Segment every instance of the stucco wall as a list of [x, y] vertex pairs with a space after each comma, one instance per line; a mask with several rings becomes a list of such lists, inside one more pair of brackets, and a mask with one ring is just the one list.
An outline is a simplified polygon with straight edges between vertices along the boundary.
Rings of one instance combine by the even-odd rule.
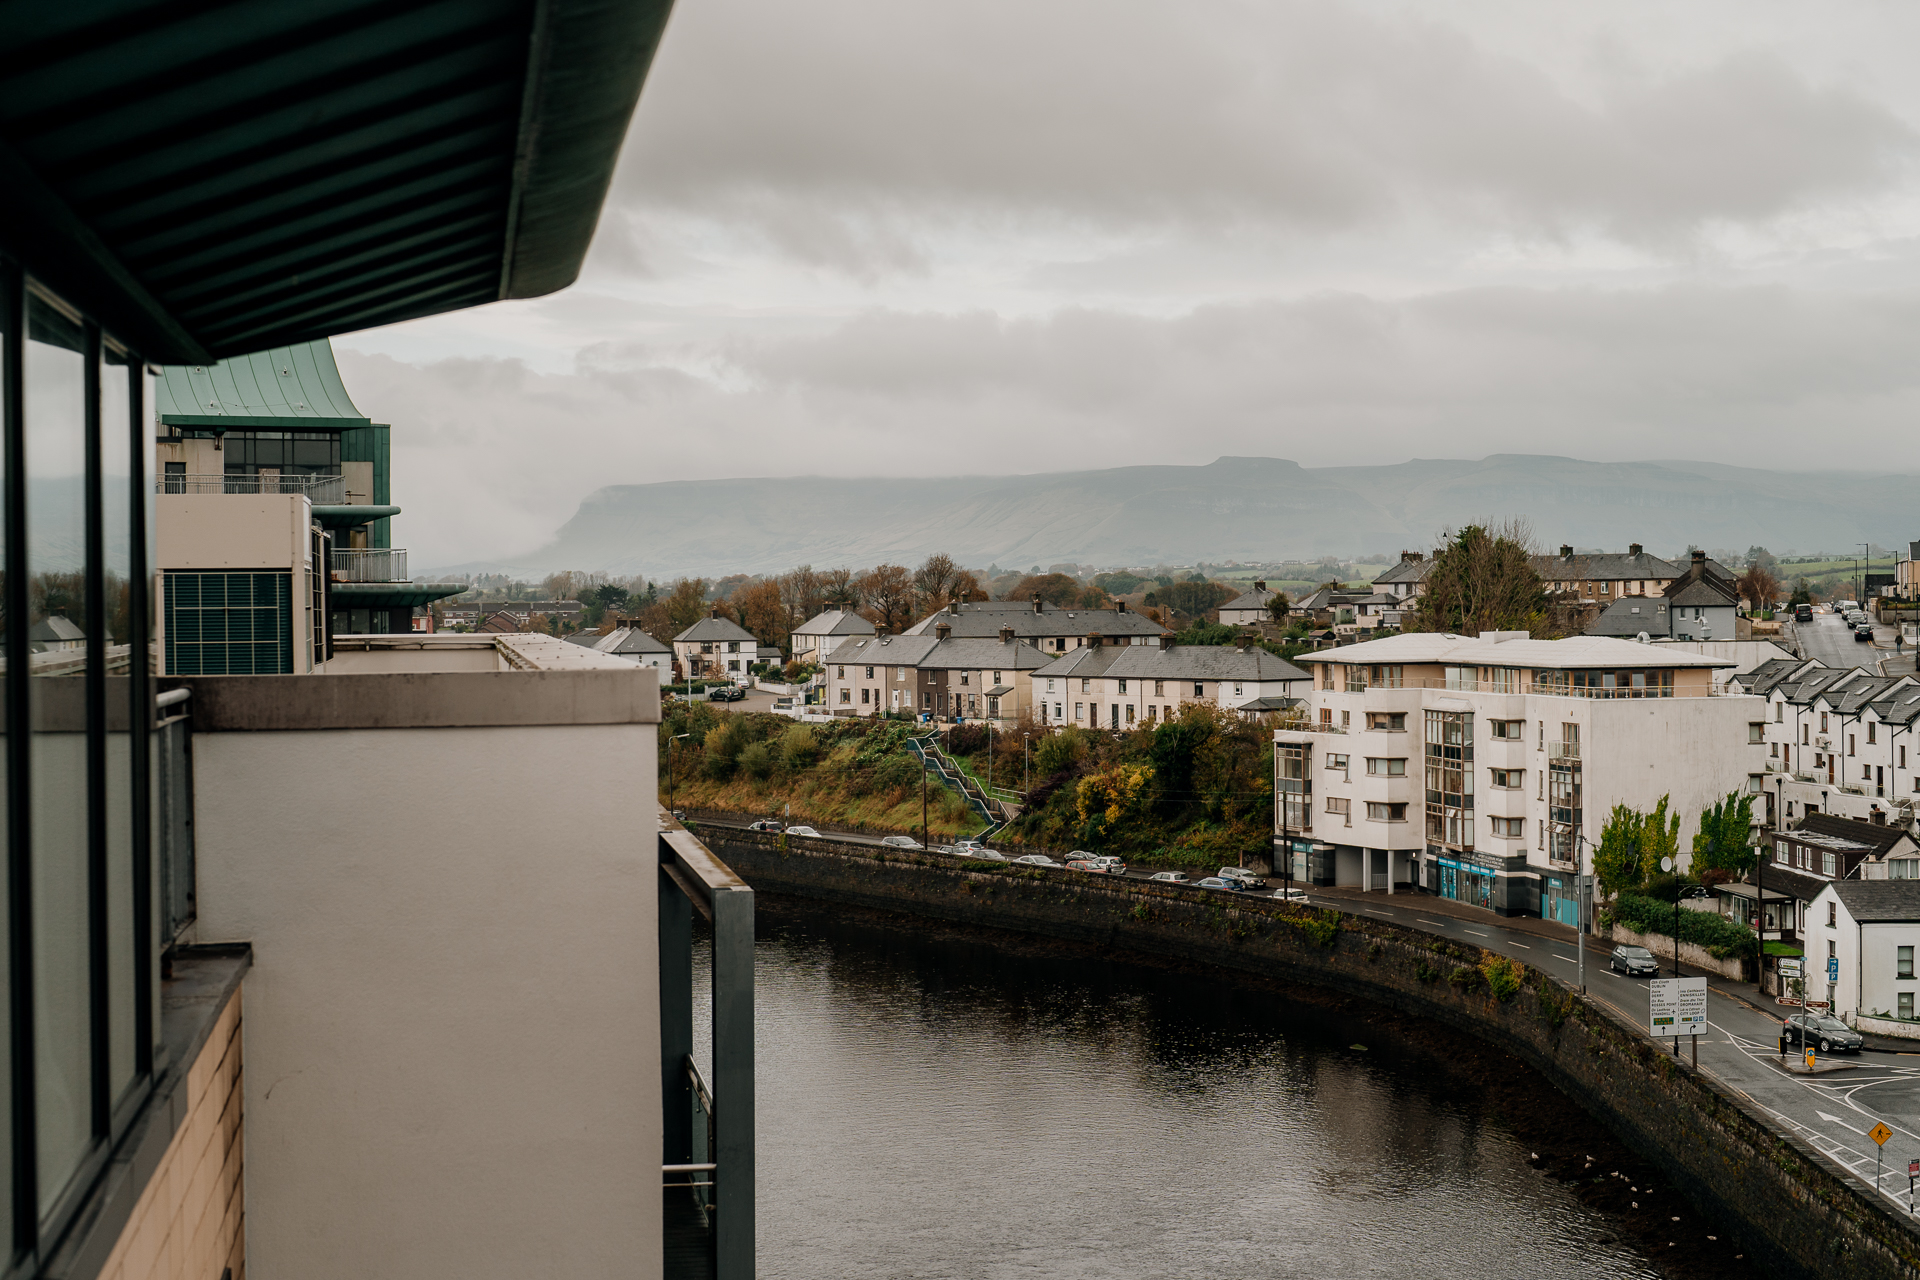
[[[659, 1116], [657, 959], [653, 725], [622, 724], [224, 732], [195, 734], [200, 941], [250, 941], [255, 961], [247, 980], [247, 1254], [254, 1272], [280, 1280], [364, 1277], [658, 1276], [660, 1267]], [[495, 837], [484, 830], [490, 817], [552, 838]]]
[[703, 832], [714, 851], [756, 888], [1022, 931], [1153, 957], [1203, 963], [1347, 990], [1394, 1008], [1449, 1022], [1521, 1056], [1669, 1173], [1697, 1203], [1722, 1220], [1737, 1223], [1743, 1244], [1773, 1275], [1797, 1280], [1844, 1274], [1862, 1280], [1920, 1276], [1920, 1230], [1857, 1193], [1831, 1164], [1797, 1139], [1773, 1129], [1758, 1110], [1650, 1041], [1599, 1004], [1579, 999], [1563, 981], [1521, 965], [1524, 986], [1506, 1002], [1491, 995], [1479, 965], [1492, 954], [1371, 918], [1305, 911], [1269, 899], [1220, 897], [1207, 891], [1002, 865], [991, 869], [961, 859], [810, 841], [714, 830]]

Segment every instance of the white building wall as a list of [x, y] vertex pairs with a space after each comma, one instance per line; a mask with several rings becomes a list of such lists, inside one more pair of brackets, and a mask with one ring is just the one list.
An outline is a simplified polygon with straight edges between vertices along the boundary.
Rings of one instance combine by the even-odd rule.
[[[251, 942], [246, 1008], [247, 1246], [251, 1271], [291, 1280], [383, 1275], [449, 1280], [536, 1275], [660, 1276], [660, 1125], [653, 724], [212, 733], [195, 735], [200, 942]], [[600, 834], [538, 842], [448, 836], [448, 825], [497, 812], [533, 828]]]

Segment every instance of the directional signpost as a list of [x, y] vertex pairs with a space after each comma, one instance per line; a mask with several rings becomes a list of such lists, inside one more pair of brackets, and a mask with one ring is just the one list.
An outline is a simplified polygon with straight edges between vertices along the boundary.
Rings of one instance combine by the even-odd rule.
[[[1697, 1037], [1707, 1029], [1707, 981], [1705, 977], [1656, 979], [1649, 982], [1650, 1030], [1654, 1036], [1692, 1036], [1694, 1060], [1697, 1065]], [[1677, 1057], [1678, 1040], [1674, 1039], [1673, 1048]]]

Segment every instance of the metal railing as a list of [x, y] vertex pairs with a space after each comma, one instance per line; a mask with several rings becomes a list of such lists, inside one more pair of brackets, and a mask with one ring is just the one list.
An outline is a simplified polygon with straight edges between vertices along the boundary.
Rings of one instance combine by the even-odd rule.
[[1549, 759], [1581, 760], [1581, 748], [1579, 743], [1561, 740], [1547, 743]]
[[1336, 724], [1316, 722], [1277, 725], [1274, 732], [1289, 733], [1314, 733], [1344, 735], [1349, 732], [1346, 728]]
[[[1705, 688], [1677, 688], [1669, 684], [1643, 686], [1581, 687], [1556, 682], [1460, 678], [1408, 678], [1391, 687], [1403, 689], [1431, 689], [1443, 691], [1597, 699], [1659, 699], [1709, 697], [1750, 696], [1730, 688], [1716, 685]], [[1326, 688], [1320, 692], [1363, 692], [1370, 688], [1389, 687], [1379, 683], [1370, 686], [1364, 681], [1347, 681], [1342, 689]]]
[[387, 583], [408, 581], [408, 550], [403, 548], [371, 548], [367, 549], [336, 549], [331, 554], [331, 577], [334, 582], [359, 583]]
[[314, 475], [279, 472], [252, 474], [169, 474], [155, 478], [156, 492], [160, 494], [189, 495], [220, 494], [256, 495], [306, 495], [315, 505], [341, 505], [347, 500], [342, 475]]
[[155, 773], [158, 792], [156, 842], [158, 846], [161, 929], [160, 946], [170, 947], [197, 916], [191, 730], [188, 708], [190, 689], [163, 691], [156, 699], [157, 712]]

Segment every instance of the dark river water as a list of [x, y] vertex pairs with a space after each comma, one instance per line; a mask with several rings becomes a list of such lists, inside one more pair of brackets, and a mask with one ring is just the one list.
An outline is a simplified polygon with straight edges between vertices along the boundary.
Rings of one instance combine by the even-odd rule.
[[[1569, 1131], [1592, 1133], [1592, 1124], [1537, 1078], [1523, 1084], [1525, 1119], [1511, 1122], [1513, 1087], [1487, 1083], [1486, 1051], [1429, 1027], [1414, 1035], [1365, 1009], [1291, 1001], [1286, 993], [968, 936], [937, 937], [878, 917], [849, 922], [820, 908], [762, 901], [757, 968], [759, 1274], [767, 1280], [1065, 1277], [1610, 1277], [1662, 1275], [1629, 1231], [1529, 1165], [1529, 1149], [1563, 1109]], [[1516, 1063], [1494, 1054], [1494, 1069], [1509, 1074]]]

